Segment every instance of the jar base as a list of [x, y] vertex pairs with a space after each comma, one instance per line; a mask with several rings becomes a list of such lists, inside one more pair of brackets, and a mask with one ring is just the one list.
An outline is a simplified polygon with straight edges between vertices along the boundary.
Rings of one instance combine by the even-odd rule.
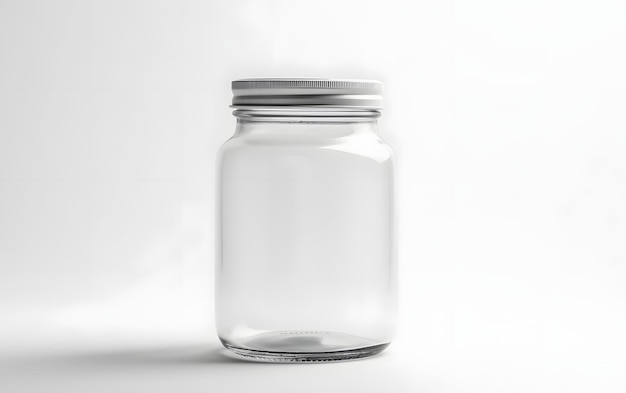
[[358, 359], [372, 356], [378, 354], [388, 347], [389, 343], [376, 344], [370, 340], [342, 333], [328, 332], [286, 331], [269, 332], [256, 335], [236, 344], [223, 339], [221, 340], [224, 347], [236, 354], [251, 360], [279, 363], [306, 362], [334, 362]]

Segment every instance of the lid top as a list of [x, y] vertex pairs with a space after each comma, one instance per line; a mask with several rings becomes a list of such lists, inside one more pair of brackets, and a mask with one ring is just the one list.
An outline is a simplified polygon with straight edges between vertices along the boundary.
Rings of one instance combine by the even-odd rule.
[[236, 80], [232, 82], [233, 97], [232, 106], [236, 108], [242, 108], [260, 106], [315, 106], [362, 109], [367, 110], [377, 110], [382, 108], [382, 95], [383, 83], [374, 80], [338, 79], [297, 78], [255, 78]]
[[297, 88], [320, 89], [340, 89], [370, 90], [378, 92], [382, 92], [382, 85], [381, 81], [371, 80], [345, 79], [298, 78], [255, 78], [251, 79], [243, 79], [232, 81], [232, 89], [246, 89], [265, 88], [269, 89], [284, 88]]

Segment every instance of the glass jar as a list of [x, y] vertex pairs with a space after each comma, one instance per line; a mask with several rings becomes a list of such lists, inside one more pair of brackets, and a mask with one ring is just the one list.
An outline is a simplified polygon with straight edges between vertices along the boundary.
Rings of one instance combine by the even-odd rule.
[[397, 278], [394, 244], [393, 157], [392, 148], [378, 136], [377, 122], [382, 106], [382, 83], [374, 81], [302, 79], [249, 79], [233, 81], [233, 109], [238, 122], [235, 134], [219, 149], [217, 190], [216, 317], [217, 332], [224, 346], [237, 354], [265, 361], [327, 361], [353, 359], [377, 354], [388, 346], [394, 334], [397, 297]]

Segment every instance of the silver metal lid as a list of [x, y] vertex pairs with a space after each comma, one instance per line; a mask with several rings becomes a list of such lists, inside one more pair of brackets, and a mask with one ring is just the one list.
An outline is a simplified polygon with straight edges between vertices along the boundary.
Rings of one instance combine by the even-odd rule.
[[261, 78], [236, 80], [232, 82], [233, 97], [232, 104], [233, 108], [303, 106], [313, 107], [346, 108], [369, 110], [378, 110], [383, 108], [382, 90], [383, 86], [381, 82], [373, 80], [327, 79], [309, 79], [291, 78], [285, 79]]

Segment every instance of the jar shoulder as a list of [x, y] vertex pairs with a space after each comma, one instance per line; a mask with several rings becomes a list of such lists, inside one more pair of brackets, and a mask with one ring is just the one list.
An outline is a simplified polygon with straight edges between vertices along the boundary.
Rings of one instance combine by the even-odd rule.
[[221, 145], [218, 154], [218, 160], [231, 159], [248, 156], [253, 157], [289, 155], [315, 155], [327, 152], [337, 152], [363, 158], [370, 158], [380, 162], [394, 162], [394, 152], [392, 146], [377, 134], [368, 134], [330, 139], [311, 140], [259, 139], [233, 136]]

